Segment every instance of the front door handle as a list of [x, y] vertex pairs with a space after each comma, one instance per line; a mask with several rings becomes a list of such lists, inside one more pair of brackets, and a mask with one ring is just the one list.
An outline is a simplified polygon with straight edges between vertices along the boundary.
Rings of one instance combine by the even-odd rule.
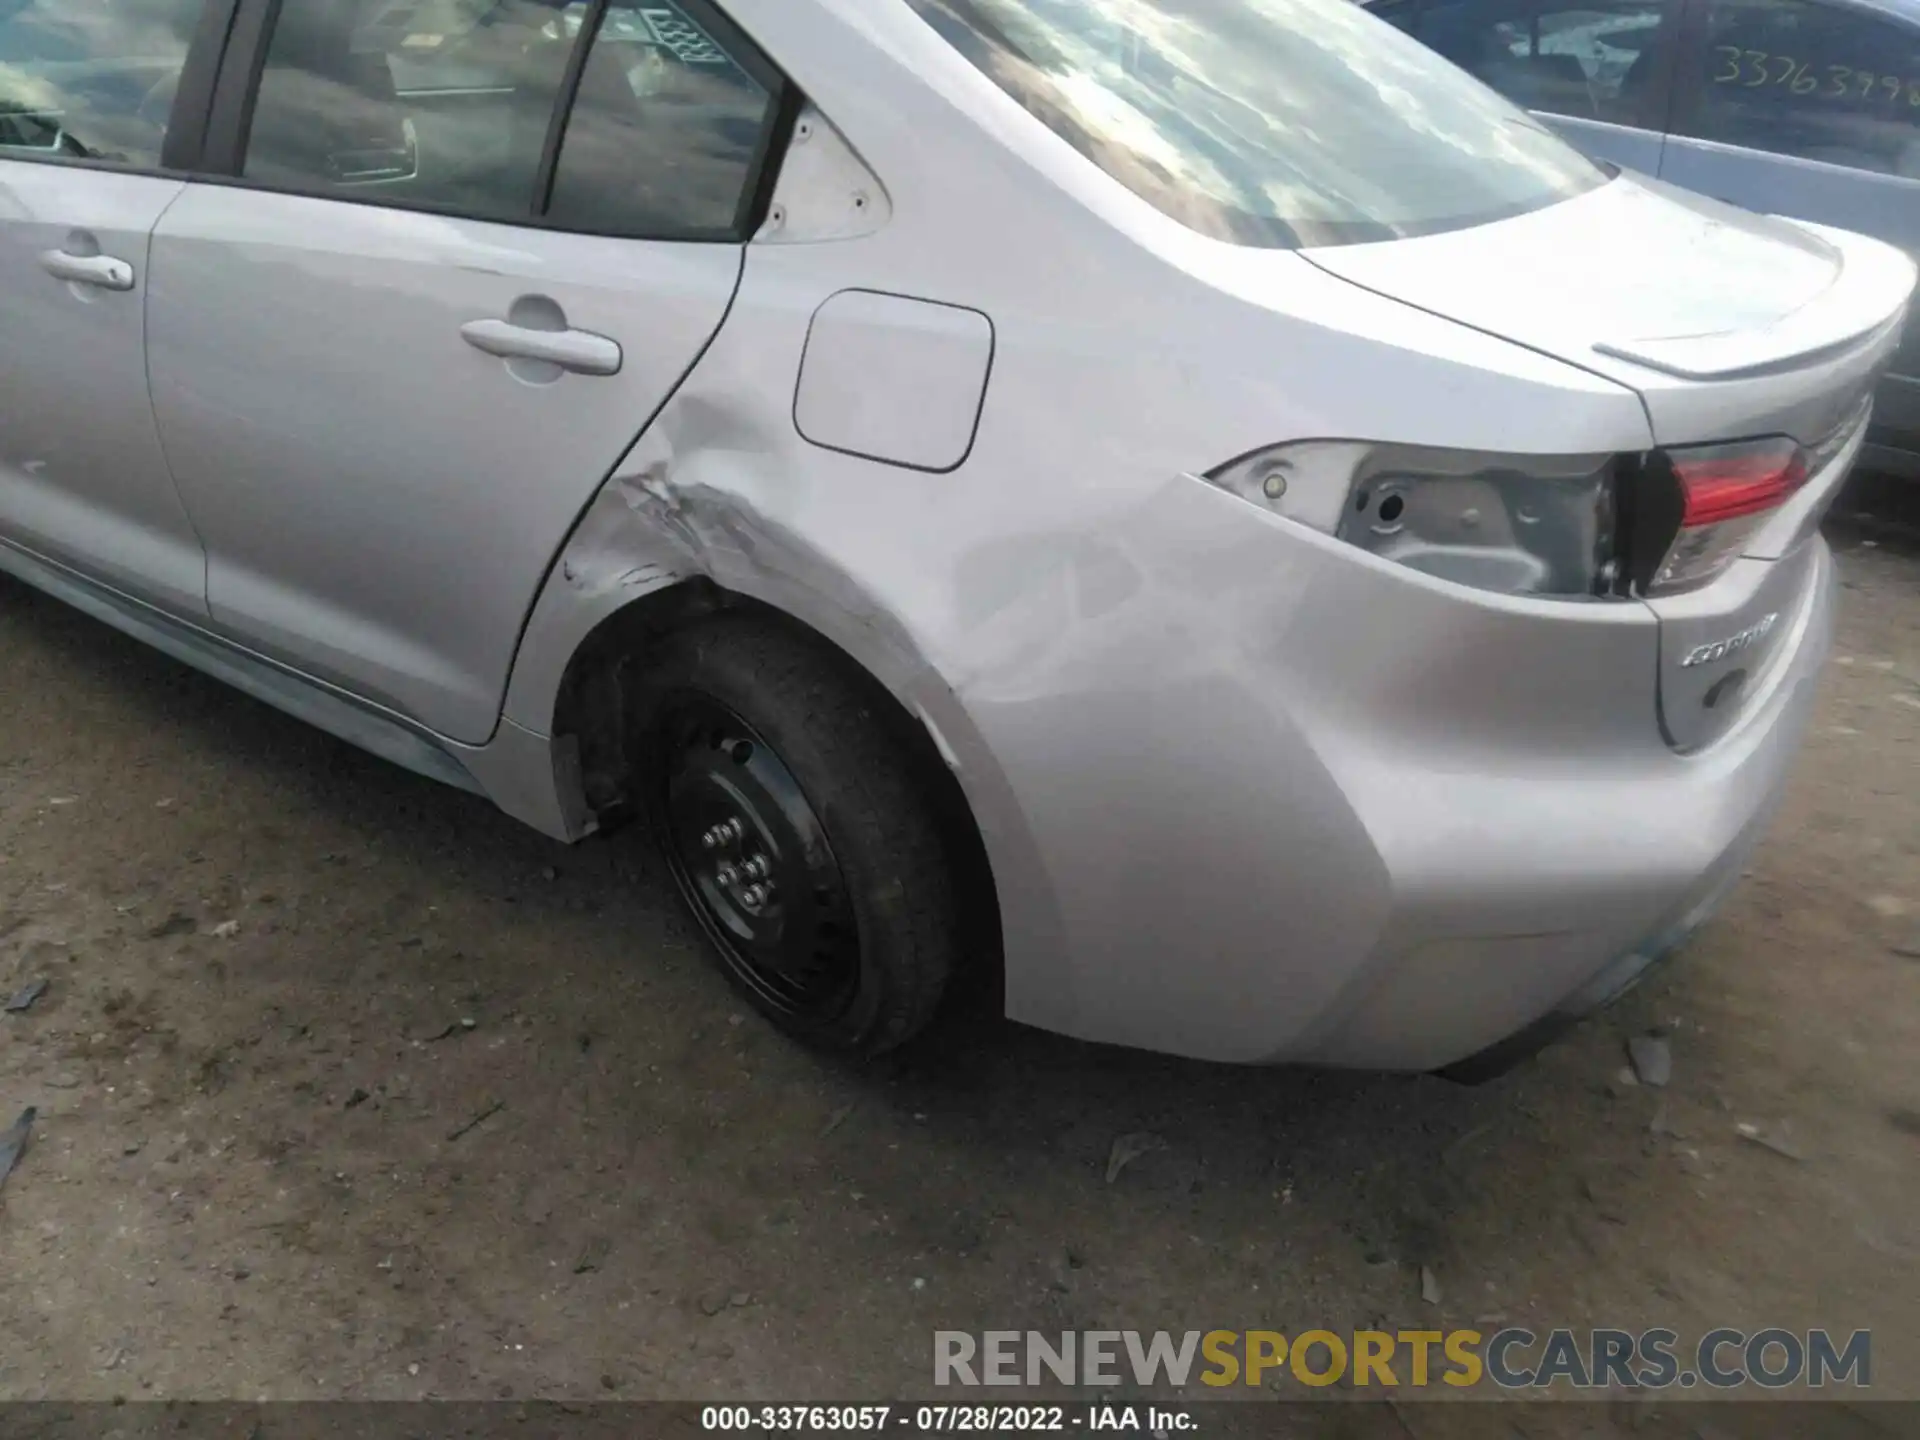
[[526, 327], [497, 319], [471, 321], [461, 326], [462, 339], [480, 351], [506, 360], [523, 359], [550, 363], [570, 372], [594, 376], [611, 376], [618, 373], [624, 360], [620, 344], [606, 337], [575, 329], [550, 330]]
[[39, 257], [42, 268], [53, 277], [73, 283], [89, 285], [113, 291], [131, 291], [134, 286], [134, 269], [128, 262], [106, 255], [81, 256], [62, 250], [48, 250]]

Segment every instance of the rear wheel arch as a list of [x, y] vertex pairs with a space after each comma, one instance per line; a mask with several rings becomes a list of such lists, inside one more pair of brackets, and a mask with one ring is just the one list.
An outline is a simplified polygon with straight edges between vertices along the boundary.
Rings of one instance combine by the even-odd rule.
[[555, 745], [577, 754], [580, 795], [601, 828], [614, 828], [635, 818], [642, 757], [635, 753], [634, 699], [664, 641], [689, 629], [726, 618], [749, 619], [827, 657], [842, 676], [869, 696], [890, 737], [906, 753], [939, 819], [948, 846], [969, 932], [960, 938], [969, 963], [964, 985], [998, 999], [1003, 979], [999, 896], [982, 831], [962, 783], [921, 715], [847, 648], [815, 626], [785, 610], [700, 577], [679, 580], [643, 595], [603, 618], [576, 647], [566, 664], [555, 700], [552, 729]]

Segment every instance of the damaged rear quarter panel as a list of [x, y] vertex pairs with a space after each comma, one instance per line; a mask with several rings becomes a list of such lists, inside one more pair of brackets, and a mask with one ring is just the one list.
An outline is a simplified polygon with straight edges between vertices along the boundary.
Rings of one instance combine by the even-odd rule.
[[[706, 356], [619, 467], [583, 521], [535, 607], [508, 697], [507, 719], [546, 735], [570, 658], [600, 623], [643, 596], [697, 577], [795, 616], [846, 651], [927, 726], [954, 771], [982, 833], [1000, 902], [1010, 1015], [1051, 1029], [1221, 1058], [1267, 1059], [1329, 1002], [1378, 937], [1385, 879], [1372, 841], [1292, 712], [1287, 645], [1314, 623], [1325, 564], [1292, 566], [1285, 536], [1188, 472], [1281, 435], [1357, 425], [1365, 402], [1331, 374], [1277, 390], [1256, 367], [1204, 360], [1227, 331], [1202, 319], [1194, 340], [1134, 353], [1128, 317], [1051, 313], [1035, 291], [1025, 320], [992, 315], [1002, 336], [974, 454], [953, 474], [929, 474], [821, 449], [795, 432], [789, 404], [811, 317], [825, 298], [858, 279], [993, 311], [977, 285], [866, 241], [842, 247], [752, 247], [734, 311]], [[1557, 368], [1448, 327], [1478, 358], [1558, 374]], [[1495, 407], [1468, 403], [1446, 413], [1468, 443]], [[1453, 392], [1513, 382], [1492, 368], [1448, 375]], [[1245, 308], [1230, 295], [1202, 293], [1222, 323]], [[1410, 390], [1440, 362], [1407, 354]], [[1171, 294], [1157, 323], [1176, 336]], [[1330, 342], [1372, 354], [1364, 337]]]
[[[837, 644], [925, 723], [952, 767], [983, 837], [1000, 902], [1010, 1016], [1062, 1032], [1221, 1059], [1267, 1059], [1287, 1051], [1364, 965], [1388, 908], [1379, 851], [1322, 747], [1351, 580], [1346, 559], [1293, 538], [1192, 474], [1284, 439], [1331, 435], [1543, 453], [1645, 446], [1645, 411], [1627, 389], [1357, 289], [1290, 256], [1208, 242], [1147, 208], [1056, 143], [907, 10], [740, 0], [737, 15], [886, 182], [892, 214], [875, 233], [826, 243], [751, 244], [736, 302], [713, 345], [597, 497], [534, 608], [507, 698], [507, 719], [549, 735], [568, 662], [600, 623], [643, 596], [698, 578], [780, 609]], [[979, 310], [996, 333], [992, 372], [972, 453], [948, 475], [916, 471], [809, 445], [791, 413], [810, 322], [828, 297], [855, 288]], [[1439, 668], [1452, 633], [1431, 614], [1417, 623]]]

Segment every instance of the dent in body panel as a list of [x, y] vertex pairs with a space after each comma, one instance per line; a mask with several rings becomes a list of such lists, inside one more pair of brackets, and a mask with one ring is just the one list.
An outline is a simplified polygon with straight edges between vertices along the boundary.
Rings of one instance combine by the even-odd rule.
[[[1254, 534], [1224, 557], [1215, 504], [1238, 505], [1192, 477], [1175, 473], [1088, 529], [1010, 535], [969, 555], [940, 583], [964, 596], [955, 629], [936, 636], [909, 628], [915, 598], [857, 581], [857, 552], [886, 538], [812, 537], [793, 519], [792, 486], [767, 494], [755, 421], [696, 385], [672, 401], [596, 501], [535, 612], [508, 717], [549, 728], [566, 662], [601, 624], [643, 597], [694, 578], [761, 600], [809, 623], [871, 671], [924, 726], [967, 796], [993, 871], [1006, 936], [1008, 1013], [1052, 1029], [1197, 1053], [1259, 1060], [1330, 997], [1292, 956], [1347, 959], [1319, 968], [1327, 984], [1368, 951], [1385, 908], [1386, 877], [1370, 840], [1288, 711], [1274, 662], [1305, 620], [1297, 583], [1273, 568], [1273, 536]], [[1239, 855], [1204, 879], [1161, 874], [1168, 848]], [[1212, 933], [1186, 918], [1222, 905], [1258, 921]], [[1081, 923], [1070, 934], [1053, 891], [1070, 888]], [[1216, 607], [1243, 601], [1245, 624], [1220, 625]], [[1191, 1004], [1196, 968], [1206, 1003]]]
[[[1007, 272], [983, 290], [899, 215], [886, 233], [848, 245], [751, 247], [739, 295], [715, 342], [597, 496], [534, 607], [509, 690], [506, 719], [551, 735], [571, 660], [607, 621], [668, 588], [703, 581], [782, 610], [834, 642], [925, 724], [963, 791], [986, 849], [1001, 910], [1008, 1015], [1055, 1031], [1229, 1061], [1286, 1055], [1367, 965], [1397, 907], [1379, 828], [1399, 777], [1370, 773], [1363, 762], [1383, 742], [1435, 740], [1420, 708], [1462, 718], [1441, 737], [1445, 763], [1469, 769], [1511, 737], [1542, 767], [1539, 710], [1500, 715], [1485, 691], [1532, 690], [1520, 675], [1445, 676], [1475, 632], [1415, 587], [1390, 626], [1347, 627], [1392, 568], [1323, 536], [1318, 546], [1189, 472], [1293, 435], [1362, 433], [1380, 421], [1379, 392], [1433, 398], [1392, 411], [1393, 435], [1458, 445], [1645, 446], [1645, 415], [1631, 391], [1364, 293], [1285, 256], [1236, 256], [1232, 284], [1196, 285], [1150, 255], [1112, 256], [1137, 304], [1125, 319], [1044, 275]], [[1003, 316], [992, 382], [971, 455], [951, 477], [916, 472], [809, 444], [789, 413], [811, 319], [828, 296], [861, 288], [927, 295]], [[1542, 696], [1560, 730], [1612, 744], [1623, 726], [1653, 729], [1651, 633], [1602, 639], [1645, 649], [1646, 709], [1624, 719], [1616, 680], [1602, 708]], [[1142, 329], [1167, 338], [1144, 350], [1129, 339]]]
[[[508, 691], [507, 719], [550, 735], [572, 657], [613, 617], [674, 587], [706, 582], [786, 612], [835, 643], [928, 726], [967, 800], [989, 858], [1003, 925], [1007, 1014], [1050, 1030], [1231, 1061], [1297, 1054], [1315, 1023], [1368, 969], [1407, 897], [1383, 851], [1396, 849], [1415, 907], [1445, 905], [1459, 875], [1423, 847], [1446, 850], [1453, 811], [1397, 828], [1407, 776], [1427, 764], [1469, 774], [1511, 748], [1526, 775], [1551, 778], [1570, 746], [1606, 753], [1643, 738], [1659, 761], [1670, 757], [1655, 728], [1653, 619], [1632, 635], [1582, 619], [1601, 655], [1572, 664], [1518, 604], [1485, 622], [1349, 547], [1289, 530], [1191, 473], [1290, 438], [1325, 436], [1544, 453], [1646, 448], [1646, 412], [1628, 388], [1358, 289], [1289, 255], [1224, 247], [1145, 216], [1106, 214], [1113, 197], [982, 154], [935, 93], [877, 54], [859, 77], [845, 73], [868, 42], [767, 4], [753, 16], [811, 94], [830, 95], [836, 122], [896, 189], [889, 225], [833, 244], [752, 244], [733, 307], [711, 346], [596, 498], [535, 605]], [[812, 319], [829, 297], [850, 290], [915, 295], [994, 317], [993, 377], [970, 454], [949, 477], [813, 446], [797, 431], [791, 409]], [[1456, 933], [1534, 925], [1526, 877], [1492, 884]], [[1522, 638], [1529, 663], [1490, 672], [1485, 642]], [[1622, 700], [1615, 660], [1636, 655], [1645, 691]], [[1361, 622], [1384, 588], [1397, 596], [1391, 615]]]
[[[751, 478], [765, 468], [752, 457], [770, 455], [749, 408], [717, 402], [712, 392], [689, 394], [676, 395], [621, 462], [578, 526], [530, 619], [506, 702], [506, 717], [545, 733], [553, 727], [553, 706], [572, 657], [600, 624], [645, 597], [691, 579], [706, 579], [737, 593], [772, 600], [811, 623], [837, 616], [821, 627], [838, 640], [849, 630], [888, 631], [887, 610], [792, 525], [778, 520], [755, 503]], [[896, 632], [880, 643], [906, 649]]]

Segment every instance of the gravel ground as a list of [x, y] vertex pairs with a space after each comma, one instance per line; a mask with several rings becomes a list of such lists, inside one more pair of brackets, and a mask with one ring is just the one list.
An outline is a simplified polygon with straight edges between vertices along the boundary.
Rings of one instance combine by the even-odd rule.
[[[1745, 884], [1679, 963], [1516, 1073], [1474, 1090], [1431, 1079], [1210, 1067], [1067, 1042], [986, 1018], [957, 1024], [911, 1055], [865, 1071], [832, 1066], [785, 1043], [730, 997], [637, 838], [557, 846], [458, 794], [363, 757], [7, 581], [0, 592], [0, 993], [46, 978], [32, 1009], [0, 1018], [0, 1124], [35, 1104], [34, 1142], [0, 1195], [0, 1398], [881, 1398], [928, 1392], [932, 1329], [1546, 1324], [1873, 1328], [1875, 1394], [1920, 1398], [1920, 1078], [1920, 487], [1861, 488], [1832, 530], [1845, 584], [1837, 657], [1786, 808]], [[1664, 1091], [1623, 1081], [1627, 1039], [1660, 1029], [1673, 1057]], [[1115, 1139], [1145, 1133], [1162, 1142], [1107, 1182]]]

